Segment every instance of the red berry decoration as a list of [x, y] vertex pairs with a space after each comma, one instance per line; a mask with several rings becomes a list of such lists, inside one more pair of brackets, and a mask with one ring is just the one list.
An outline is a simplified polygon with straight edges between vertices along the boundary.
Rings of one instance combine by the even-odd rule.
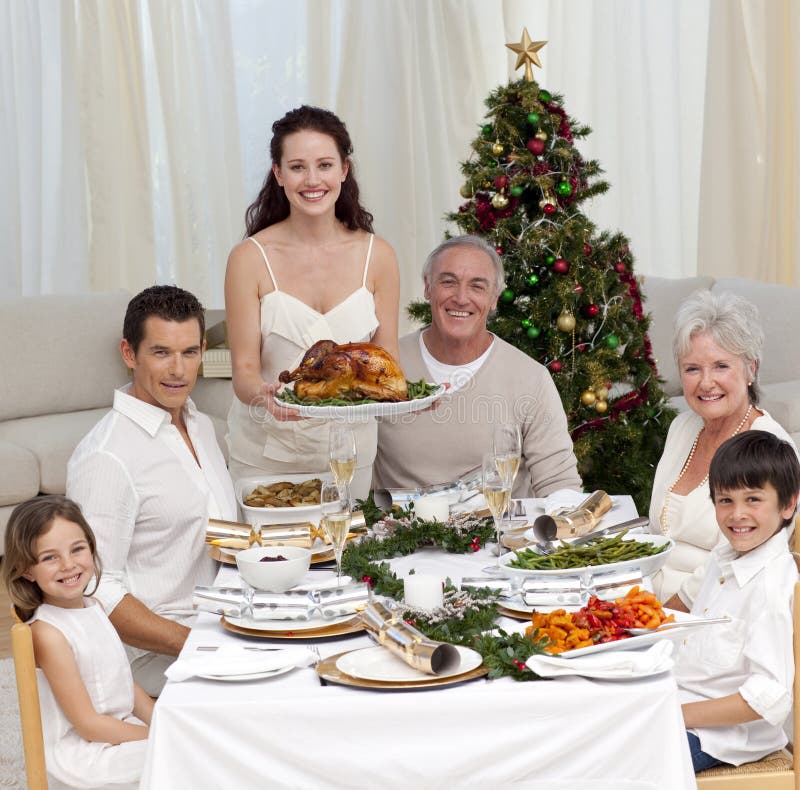
[[494, 180], [494, 186], [497, 190], [501, 190], [505, 188], [508, 184], [508, 178], [504, 175], [498, 175]]
[[499, 245], [495, 247], [495, 250], [498, 255], [502, 255], [504, 252], [504, 250], [501, 245], [500, 247]]
[[546, 204], [545, 204], [542, 210], [543, 210], [544, 214], [548, 215], [552, 215], [555, 211], [556, 209], [555, 205], [548, 203]]
[[553, 360], [549, 365], [549, 369], [554, 373], [558, 373], [562, 370], [563, 366], [561, 362], [557, 360]]
[[588, 318], [596, 318], [599, 314], [600, 310], [598, 305], [593, 303], [585, 306], [583, 310], [584, 315]]
[[545, 141], [535, 138], [533, 138], [527, 142], [527, 149], [536, 156], [540, 155], [544, 151], [545, 145]]
[[583, 252], [585, 256], [587, 256], [591, 255], [592, 251], [592, 247], [588, 243], [583, 245]]
[[622, 261], [617, 261], [614, 265], [614, 269], [617, 273], [622, 274], [626, 272], [627, 270], [626, 264]]
[[552, 267], [554, 272], [563, 275], [567, 274], [569, 270], [569, 265], [567, 261], [562, 258], [557, 258]]

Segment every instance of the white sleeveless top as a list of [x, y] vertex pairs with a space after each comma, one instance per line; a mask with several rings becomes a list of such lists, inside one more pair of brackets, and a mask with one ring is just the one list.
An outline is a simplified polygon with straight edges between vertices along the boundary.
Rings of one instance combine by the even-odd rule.
[[[98, 713], [136, 724], [142, 724], [133, 714], [134, 696], [132, 675], [122, 642], [101, 606], [93, 598], [84, 598], [84, 609], [67, 609], [42, 603], [30, 621], [40, 620], [57, 628], [67, 640], [73, 652], [82, 679], [94, 707]], [[40, 698], [46, 763], [51, 788], [78, 787], [101, 787], [112, 784], [118, 789], [122, 784], [137, 787], [144, 763], [147, 740], [126, 742], [118, 745], [86, 741], [77, 733], [57, 702], [42, 669], [36, 669], [37, 682]]]
[[[255, 238], [248, 238], [259, 250], [273, 285], [273, 290], [260, 299], [261, 357], [261, 375], [265, 382], [277, 382], [280, 372], [296, 368], [306, 351], [319, 340], [330, 339], [338, 344], [369, 341], [379, 325], [375, 309], [374, 295], [365, 285], [375, 236], [370, 235], [361, 286], [325, 313], [321, 313], [294, 296], [280, 290], [264, 249]], [[228, 440], [231, 462], [230, 467], [233, 478], [255, 475], [252, 470], [241, 471], [243, 466], [256, 468], [267, 474], [306, 472], [320, 473], [328, 470], [328, 440], [329, 420], [309, 419], [293, 422], [277, 422], [265, 409], [246, 405], [235, 398], [228, 416]], [[377, 431], [375, 420], [352, 425], [356, 437], [359, 469], [371, 466], [376, 453]]]

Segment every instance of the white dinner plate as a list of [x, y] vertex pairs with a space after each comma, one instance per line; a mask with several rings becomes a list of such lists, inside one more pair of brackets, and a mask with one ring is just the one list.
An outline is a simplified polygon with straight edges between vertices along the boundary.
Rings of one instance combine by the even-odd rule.
[[[562, 658], [573, 658], [581, 656], [616, 650], [632, 650], [646, 647], [665, 639], [681, 639], [693, 629], [671, 628], [665, 630], [614, 641], [597, 644], [587, 647], [566, 651], [558, 655]], [[676, 622], [700, 619], [693, 615], [664, 608], [666, 614], [674, 614]]]
[[623, 537], [624, 541], [648, 542], [660, 546], [666, 545], [666, 549], [657, 554], [640, 558], [605, 564], [573, 568], [545, 570], [530, 570], [511, 567], [507, 564], [517, 556], [515, 551], [509, 552], [499, 558], [500, 564], [508, 566], [504, 570], [510, 574], [525, 578], [579, 576], [587, 573], [595, 575], [607, 573], [640, 570], [643, 576], [650, 576], [660, 569], [665, 562], [674, 545], [673, 540], [665, 536], [650, 534], [630, 534]]
[[353, 613], [330, 618], [324, 618], [318, 614], [314, 614], [309, 620], [289, 620], [285, 619], [277, 620], [257, 620], [247, 617], [237, 617], [225, 615], [225, 619], [232, 625], [253, 630], [266, 631], [279, 631], [283, 632], [289, 630], [296, 632], [321, 628], [342, 623], [355, 617]]
[[337, 670], [358, 679], [378, 681], [406, 681], [433, 680], [460, 675], [477, 668], [482, 664], [482, 656], [474, 650], [460, 646], [455, 646], [460, 656], [460, 663], [451, 670], [433, 675], [416, 670], [397, 657], [384, 647], [376, 646], [352, 651], [340, 656], [336, 662]]
[[433, 393], [425, 397], [412, 400], [396, 402], [383, 402], [337, 406], [297, 405], [278, 400], [285, 408], [294, 410], [302, 416], [359, 421], [365, 418], [376, 417], [389, 417], [419, 411], [425, 409], [442, 396], [447, 388], [442, 384], [437, 386]]
[[277, 676], [287, 673], [296, 667], [290, 664], [289, 666], [267, 671], [251, 673], [230, 675], [199, 674], [195, 676], [207, 680], [230, 682], [237, 682], [257, 680]]
[[537, 605], [535, 606], [526, 604], [517, 598], [511, 599], [501, 599], [497, 601], [498, 605], [503, 607], [504, 609], [524, 615], [530, 616], [535, 611], [546, 613], [562, 609], [568, 612], [576, 612], [581, 608], [582, 604], [568, 605], [561, 604], [545, 605]]

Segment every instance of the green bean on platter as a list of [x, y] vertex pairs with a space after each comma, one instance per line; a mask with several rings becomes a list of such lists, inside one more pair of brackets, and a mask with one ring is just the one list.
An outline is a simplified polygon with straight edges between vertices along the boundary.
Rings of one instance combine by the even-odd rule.
[[[365, 398], [356, 399], [338, 398], [328, 398], [316, 400], [299, 398], [291, 387], [286, 387], [275, 395], [275, 399], [280, 402], [291, 405], [316, 406], [348, 406], [378, 403], [377, 400]], [[415, 382], [407, 381], [408, 401], [415, 400], [427, 397], [435, 392], [439, 385], [427, 383], [423, 378]]]
[[661, 553], [667, 548], [667, 544], [659, 546], [647, 541], [624, 541], [623, 537], [628, 533], [624, 531], [617, 536], [606, 538], [598, 538], [588, 543], [574, 547], [561, 540], [562, 547], [548, 555], [542, 555], [530, 549], [516, 551], [516, 558], [507, 563], [510, 568], [529, 570], [557, 570], [609, 564], [634, 559], [639, 559]]

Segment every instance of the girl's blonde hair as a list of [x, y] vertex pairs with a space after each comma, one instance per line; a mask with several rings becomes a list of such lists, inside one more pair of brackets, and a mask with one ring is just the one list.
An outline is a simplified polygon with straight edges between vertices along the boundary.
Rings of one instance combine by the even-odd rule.
[[95, 566], [95, 584], [92, 593], [96, 591], [101, 575], [101, 565], [96, 549], [96, 539], [79, 506], [67, 497], [59, 495], [44, 495], [25, 501], [14, 508], [6, 528], [4, 554], [2, 565], [2, 577], [17, 615], [24, 621], [28, 621], [43, 602], [42, 591], [35, 582], [24, 578], [23, 574], [39, 562], [34, 552], [35, 540], [49, 531], [55, 518], [60, 517], [81, 527], [88, 542]]

